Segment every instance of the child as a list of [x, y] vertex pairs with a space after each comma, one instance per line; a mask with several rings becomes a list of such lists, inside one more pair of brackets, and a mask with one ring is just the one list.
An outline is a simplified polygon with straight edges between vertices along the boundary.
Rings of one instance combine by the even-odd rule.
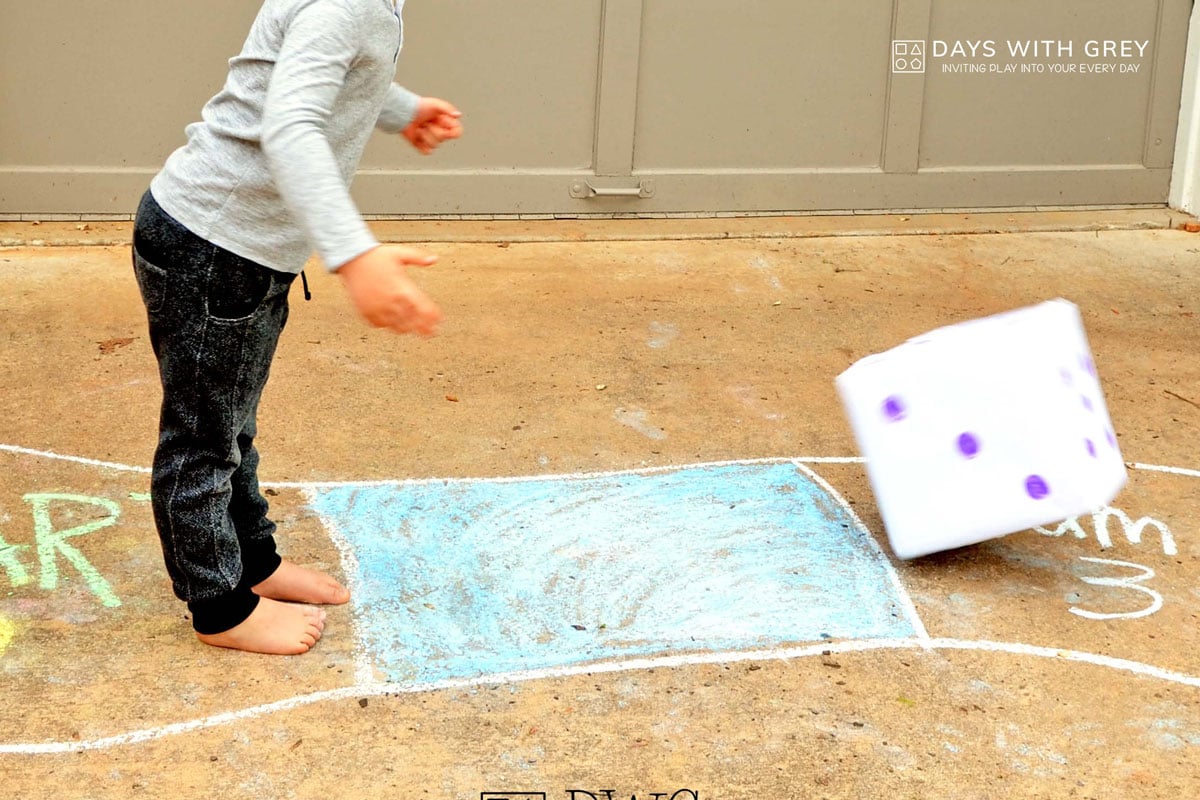
[[278, 338], [288, 316], [288, 289], [313, 250], [340, 276], [357, 310], [374, 326], [433, 336], [441, 317], [438, 307], [407, 277], [406, 267], [432, 265], [434, 256], [409, 248], [379, 245], [362, 220], [347, 190], [372, 128], [404, 135], [422, 154], [461, 134], [458, 110], [443, 100], [419, 97], [392, 82], [402, 41], [401, 0], [265, 0], [240, 54], [231, 60], [226, 85], [204, 108], [201, 121], [187, 128], [188, 143], [171, 155], [141, 201], [133, 234], [133, 259], [163, 388], [159, 439], [153, 463], [152, 504], [167, 568], [177, 597], [187, 602], [198, 639], [207, 644], [263, 653], [296, 654], [307, 651], [321, 636], [326, 613], [310, 604], [345, 604], [350, 593], [330, 576], [284, 561], [277, 555], [268, 508], [257, 481], [256, 411]]

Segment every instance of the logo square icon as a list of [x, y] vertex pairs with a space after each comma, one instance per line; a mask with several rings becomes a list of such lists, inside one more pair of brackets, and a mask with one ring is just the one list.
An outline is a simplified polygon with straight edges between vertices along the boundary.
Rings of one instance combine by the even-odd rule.
[[896, 74], [920, 74], [925, 72], [925, 64], [926, 44], [925, 40], [892, 40], [892, 72]]

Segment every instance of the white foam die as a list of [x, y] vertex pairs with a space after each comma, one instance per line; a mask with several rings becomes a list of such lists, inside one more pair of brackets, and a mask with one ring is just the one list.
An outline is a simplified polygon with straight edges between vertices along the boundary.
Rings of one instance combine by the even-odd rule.
[[858, 361], [835, 380], [862, 456], [892, 549], [898, 557], [906, 559], [974, 543], [1095, 511], [1111, 502], [1126, 482], [1127, 475], [1077, 306], [1062, 299], [945, 327]]

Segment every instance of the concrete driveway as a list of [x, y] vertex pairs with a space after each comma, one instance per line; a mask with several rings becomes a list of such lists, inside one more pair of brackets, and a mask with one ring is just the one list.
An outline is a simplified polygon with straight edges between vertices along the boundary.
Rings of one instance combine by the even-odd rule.
[[[1200, 792], [1200, 336], [1200, 237], [1177, 229], [1182, 217], [1162, 209], [1060, 213], [706, 220], [377, 223], [384, 238], [423, 243], [442, 256], [420, 279], [447, 313], [443, 335], [430, 341], [394, 338], [357, 322], [335, 278], [311, 268], [312, 302], [293, 292], [292, 314], [259, 417], [263, 468], [286, 555], [344, 576], [356, 594], [350, 606], [331, 610], [324, 640], [301, 658], [257, 657], [198, 645], [164, 575], [146, 495], [158, 404], [156, 376], [121, 223], [0, 223], [0, 555], [0, 783], [10, 798], [622, 798], [1181, 798]], [[850, 363], [933, 328], [1061, 296], [1080, 305], [1130, 481], [1107, 513], [909, 562], [894, 559], [832, 382]]]

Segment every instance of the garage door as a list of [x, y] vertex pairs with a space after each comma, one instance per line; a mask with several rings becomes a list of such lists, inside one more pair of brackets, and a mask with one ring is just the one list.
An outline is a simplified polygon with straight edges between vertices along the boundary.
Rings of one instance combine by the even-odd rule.
[[[1191, 0], [894, 0], [570, 0], [407, 0], [401, 81], [418, 91], [450, 98], [464, 109], [468, 136], [429, 159], [379, 136], [370, 144], [355, 190], [364, 212], [376, 214], [549, 214], [727, 212], [1165, 203], [1168, 193]], [[101, 0], [83, 4], [31, 4], [4, 0], [0, 35], [0, 212], [127, 213], [150, 174], [182, 137], [182, 129], [223, 78], [224, 59], [235, 51], [256, 8], [243, 0], [179, 4]]]

